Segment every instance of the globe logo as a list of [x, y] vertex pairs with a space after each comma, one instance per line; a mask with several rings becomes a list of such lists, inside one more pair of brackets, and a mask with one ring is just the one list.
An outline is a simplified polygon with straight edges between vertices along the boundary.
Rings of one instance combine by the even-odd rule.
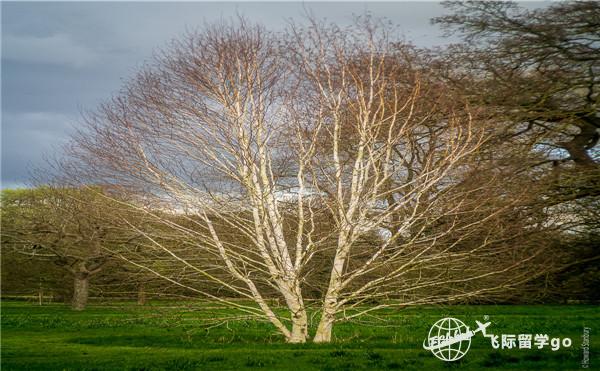
[[429, 350], [439, 359], [445, 361], [455, 361], [463, 357], [469, 349], [471, 344], [471, 337], [475, 334], [461, 321], [454, 318], [444, 318], [437, 321], [430, 329], [428, 336], [423, 345], [424, 349]]

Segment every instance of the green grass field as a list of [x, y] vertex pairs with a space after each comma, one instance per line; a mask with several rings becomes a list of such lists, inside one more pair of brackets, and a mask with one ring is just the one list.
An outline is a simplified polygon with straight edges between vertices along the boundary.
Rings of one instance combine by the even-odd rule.
[[[84, 312], [72, 312], [67, 306], [56, 304], [37, 306], [31, 303], [4, 301], [2, 305], [1, 353], [3, 370], [246, 370], [254, 369], [273, 370], [374, 370], [397, 369], [483, 369], [562, 370], [580, 369], [583, 356], [581, 348], [583, 326], [590, 328], [590, 369], [599, 368], [600, 336], [596, 335], [600, 325], [599, 307], [581, 305], [559, 306], [465, 306], [425, 307], [379, 311], [376, 317], [365, 317], [359, 322], [337, 324], [334, 330], [335, 342], [327, 345], [306, 344], [302, 345], [285, 344], [268, 323], [240, 319], [223, 322], [218, 319], [234, 315], [230, 310], [208, 303], [181, 303], [157, 302], [141, 308], [129, 303], [93, 304]], [[495, 334], [544, 333], [552, 337], [571, 337], [572, 347], [553, 351], [548, 347], [541, 350], [510, 349], [494, 350], [487, 339], [479, 334], [472, 338], [471, 348], [465, 357], [455, 362], [443, 362], [421, 347], [432, 324], [445, 316], [452, 316], [473, 327], [487, 315], [492, 323], [487, 331]]]

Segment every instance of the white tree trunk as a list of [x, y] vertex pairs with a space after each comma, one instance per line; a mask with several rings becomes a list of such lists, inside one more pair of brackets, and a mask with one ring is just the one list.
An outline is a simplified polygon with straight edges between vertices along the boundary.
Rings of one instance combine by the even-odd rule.
[[292, 330], [288, 339], [288, 342], [293, 343], [305, 343], [308, 337], [308, 320], [306, 311], [304, 307], [302, 297], [300, 294], [300, 289], [296, 288], [295, 292], [290, 292], [286, 297], [286, 301], [291, 314]]
[[330, 342], [333, 325], [335, 321], [335, 316], [337, 312], [338, 300], [339, 294], [342, 288], [342, 276], [349, 250], [346, 237], [349, 232], [345, 227], [338, 241], [338, 250], [334, 259], [333, 265], [327, 292], [322, 307], [322, 315], [314, 340], [317, 343]]
[[314, 338], [314, 343], [326, 343], [331, 341], [332, 331], [333, 325], [335, 321], [335, 316], [337, 309], [336, 307], [337, 303], [337, 294], [335, 290], [330, 286], [324, 302], [322, 308], [323, 312]]
[[314, 339], [314, 343], [327, 343], [331, 341], [332, 331], [334, 321], [334, 317], [329, 315], [322, 317], [317, 329]]

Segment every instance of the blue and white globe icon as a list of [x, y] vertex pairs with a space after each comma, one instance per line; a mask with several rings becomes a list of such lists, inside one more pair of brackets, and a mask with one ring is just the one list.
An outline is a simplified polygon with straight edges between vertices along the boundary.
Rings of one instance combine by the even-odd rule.
[[455, 361], [463, 357], [469, 349], [471, 344], [471, 338], [473, 334], [463, 322], [454, 318], [444, 318], [437, 321], [431, 328], [428, 335], [427, 344], [424, 348], [431, 351], [437, 358], [446, 361]]

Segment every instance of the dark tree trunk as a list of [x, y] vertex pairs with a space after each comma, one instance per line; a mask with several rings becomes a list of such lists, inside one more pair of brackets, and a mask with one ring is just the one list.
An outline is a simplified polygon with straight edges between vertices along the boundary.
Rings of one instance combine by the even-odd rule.
[[43, 289], [42, 284], [40, 281], [38, 292], [38, 304], [41, 306], [43, 303]]
[[74, 281], [74, 289], [72, 301], [72, 309], [80, 311], [85, 309], [88, 300], [89, 286], [89, 275], [85, 273], [76, 273]]
[[143, 283], [140, 283], [138, 287], [138, 291], [137, 304], [140, 305], [145, 305], [146, 301], [146, 297], [145, 286]]
[[583, 166], [598, 169], [598, 164], [587, 151], [591, 149], [597, 144], [600, 138], [598, 131], [598, 124], [600, 120], [595, 120], [592, 118], [588, 118], [579, 125], [580, 132], [569, 141], [560, 143], [569, 153], [571, 159], [579, 166]]

